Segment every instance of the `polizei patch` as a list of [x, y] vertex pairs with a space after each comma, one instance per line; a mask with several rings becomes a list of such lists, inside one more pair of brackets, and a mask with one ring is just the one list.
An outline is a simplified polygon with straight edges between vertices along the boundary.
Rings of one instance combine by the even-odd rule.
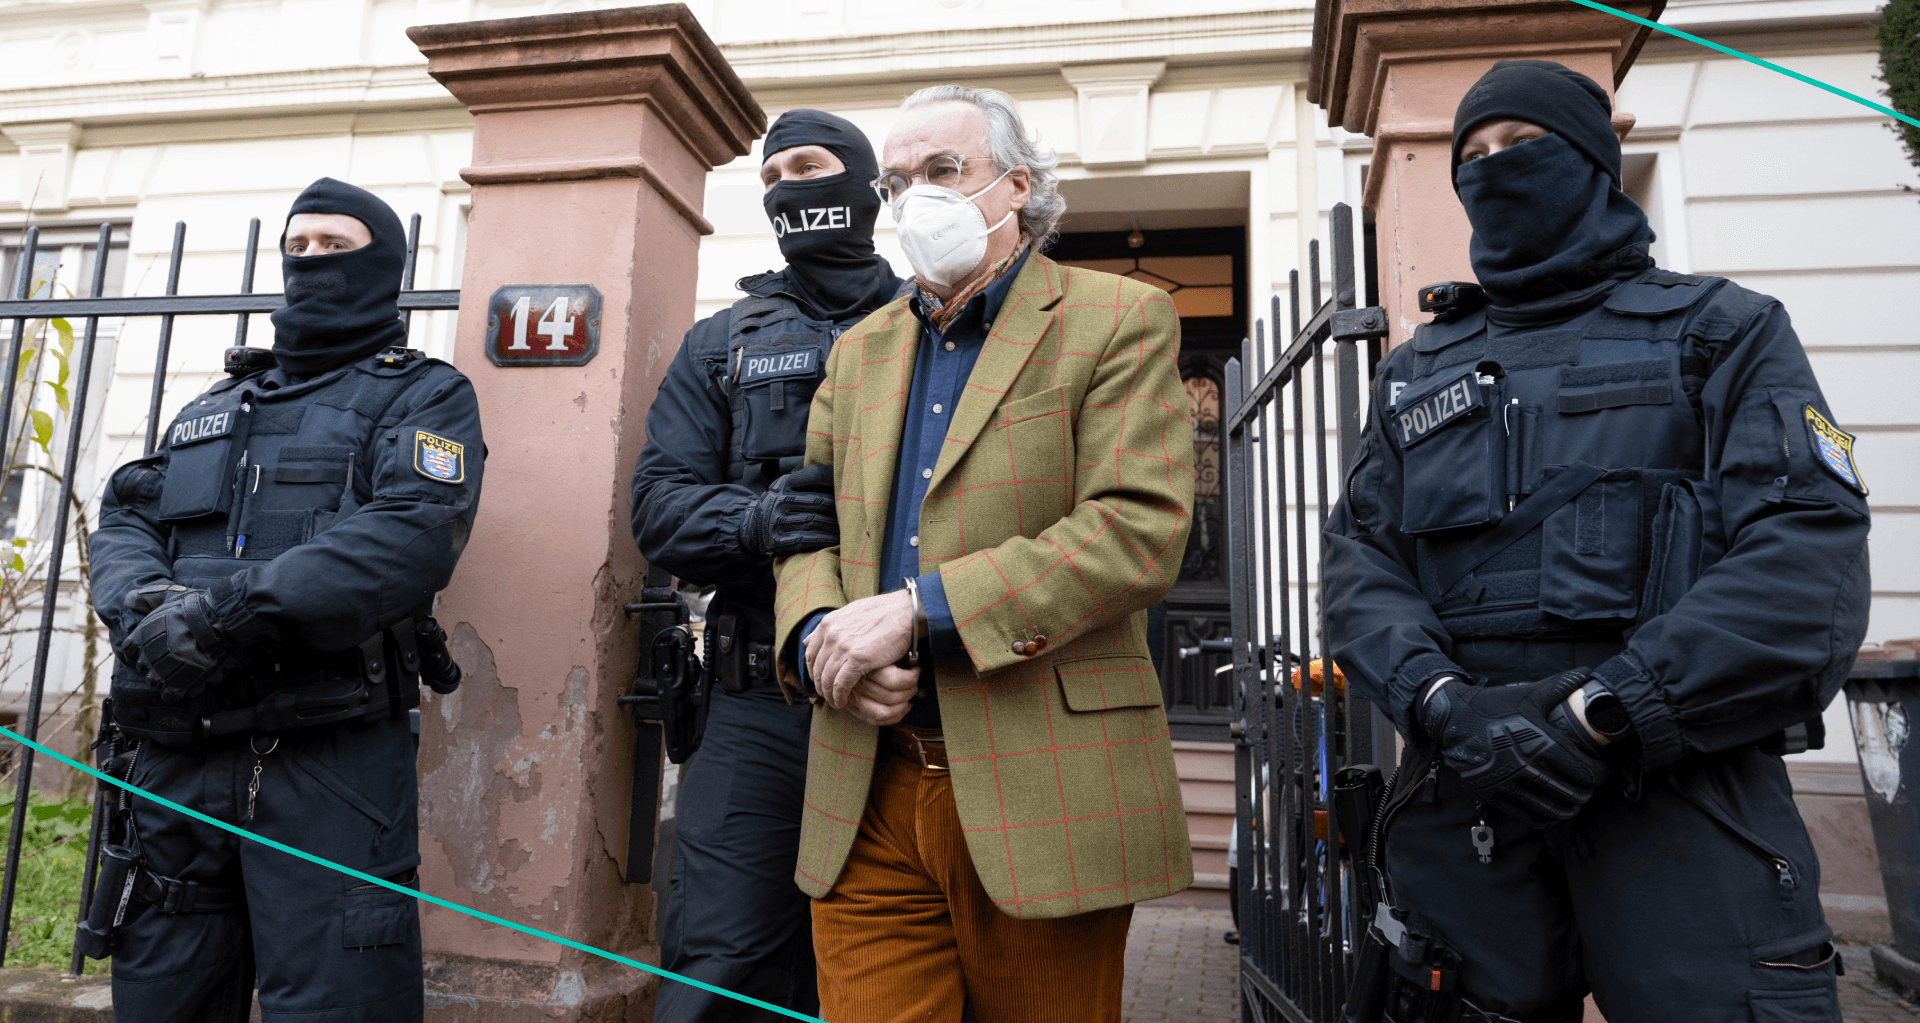
[[740, 384], [749, 384], [761, 381], [797, 377], [810, 377], [815, 374], [818, 352], [811, 347], [792, 351], [763, 354], [748, 353], [743, 356], [739, 378]]
[[1457, 379], [1434, 390], [1416, 400], [1410, 400], [1393, 412], [1391, 421], [1403, 448], [1414, 446], [1432, 435], [1444, 426], [1466, 417], [1486, 406], [1478, 385], [1476, 371], [1469, 370]]
[[416, 431], [414, 467], [422, 475], [440, 482], [455, 484], [464, 482], [464, 445], [421, 431]]
[[229, 410], [178, 422], [172, 428], [169, 434], [169, 446], [174, 448], [229, 435], [233, 429], [236, 412]]
[[1808, 429], [1812, 449], [1821, 463], [1847, 486], [1863, 497], [1868, 494], [1853, 456], [1854, 436], [1836, 428], [1809, 403], [1804, 406], [1804, 416]]

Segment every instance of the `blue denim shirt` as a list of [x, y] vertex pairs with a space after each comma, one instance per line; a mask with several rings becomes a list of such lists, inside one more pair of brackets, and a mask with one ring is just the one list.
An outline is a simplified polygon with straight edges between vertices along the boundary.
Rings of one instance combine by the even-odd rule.
[[[922, 326], [907, 402], [880, 561], [880, 593], [900, 589], [903, 577], [916, 576], [922, 604], [928, 620], [930, 650], [935, 659], [964, 652], [938, 571], [920, 573], [917, 532], [921, 508], [950, 423], [993, 322], [1031, 252], [1031, 247], [988, 288], [972, 298], [944, 333], [935, 329], [915, 293], [908, 306]], [[927, 699], [915, 704], [904, 723], [929, 726], [938, 725], [937, 702]], [[805, 670], [804, 642], [826, 612], [819, 612], [801, 626], [799, 675], [807, 689], [813, 686]], [[921, 681], [922, 689], [932, 692], [931, 666], [925, 666]]]

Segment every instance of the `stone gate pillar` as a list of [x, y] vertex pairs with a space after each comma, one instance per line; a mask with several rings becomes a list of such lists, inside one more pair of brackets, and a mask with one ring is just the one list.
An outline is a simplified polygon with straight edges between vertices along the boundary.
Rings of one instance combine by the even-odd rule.
[[[1329, 123], [1374, 139], [1362, 204], [1373, 214], [1376, 230], [1381, 301], [1387, 311], [1391, 345], [1406, 340], [1414, 326], [1429, 318], [1418, 310], [1416, 292], [1422, 286], [1446, 280], [1474, 280], [1467, 257], [1470, 228], [1450, 183], [1452, 117], [1467, 89], [1498, 59], [1551, 59], [1586, 74], [1612, 91], [1621, 83], [1651, 29], [1574, 4], [1536, 0], [1324, 0], [1316, 11], [1308, 83], [1308, 98], [1327, 111]], [[1656, 20], [1667, 0], [1624, 0], [1613, 7]], [[1615, 112], [1615, 125], [1632, 124], [1632, 115]]]
[[[460, 173], [472, 186], [455, 359], [477, 389], [489, 448], [482, 502], [470, 544], [437, 612], [467, 677], [459, 692], [424, 704], [420, 760], [424, 888], [494, 914], [646, 961], [658, 962], [650, 889], [623, 883], [634, 726], [615, 701], [633, 679], [636, 639], [619, 606], [637, 599], [644, 566], [629, 533], [629, 483], [650, 400], [693, 315], [698, 243], [712, 228], [701, 214], [706, 174], [746, 152], [767, 124], [761, 109], [683, 4], [409, 28], [429, 72], [474, 113], [473, 165]], [[444, 910], [428, 907], [423, 913], [431, 1021], [649, 1019], [655, 977]], [[594, 345], [538, 292], [520, 321], [507, 309], [493, 311], [501, 333], [529, 333], [537, 354], [566, 326], [570, 365], [499, 365], [530, 350], [488, 352], [489, 300], [506, 286], [572, 286], [572, 315], [599, 331]], [[598, 316], [580, 313], [581, 284], [598, 290]]]

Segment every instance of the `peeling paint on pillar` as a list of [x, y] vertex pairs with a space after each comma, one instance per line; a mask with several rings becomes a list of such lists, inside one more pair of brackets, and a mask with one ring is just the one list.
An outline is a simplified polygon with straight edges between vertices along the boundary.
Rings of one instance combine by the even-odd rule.
[[[424, 707], [420, 767], [420, 818], [424, 834], [435, 838], [460, 888], [477, 895], [490, 895], [506, 871], [489, 858], [488, 840], [498, 833], [500, 805], [518, 795], [510, 779], [493, 769], [520, 737], [521, 723], [517, 689], [500, 684], [492, 653], [468, 623], [459, 622], [451, 635], [450, 650], [466, 676], [460, 689], [453, 694], [432, 699], [432, 707]], [[445, 734], [433, 735], [426, 722], [430, 712]]]
[[[745, 153], [765, 126], [764, 114], [684, 4], [410, 28], [433, 76], [474, 113], [473, 165], [460, 173], [473, 187], [462, 309], [455, 336], [456, 361], [467, 368], [489, 430], [488, 487], [470, 545], [439, 606], [468, 679], [458, 692], [424, 706], [421, 749], [424, 888], [485, 912], [641, 960], [658, 960], [652, 932], [656, 899], [646, 886], [624, 884], [634, 728], [616, 699], [630, 686], [639, 652], [620, 605], [637, 597], [645, 567], [630, 533], [628, 480], [645, 435], [624, 417], [644, 415], [668, 356], [693, 319], [699, 234], [712, 229], [698, 211], [708, 171]], [[656, 982], [651, 975], [445, 909], [429, 906], [422, 914], [432, 1023], [541, 1018], [590, 1021], [644, 1019]], [[590, 283], [604, 294], [602, 354], [588, 367], [497, 368], [484, 358], [485, 298], [502, 279]], [[534, 235], [569, 238], [569, 245], [530, 248], [520, 242]]]

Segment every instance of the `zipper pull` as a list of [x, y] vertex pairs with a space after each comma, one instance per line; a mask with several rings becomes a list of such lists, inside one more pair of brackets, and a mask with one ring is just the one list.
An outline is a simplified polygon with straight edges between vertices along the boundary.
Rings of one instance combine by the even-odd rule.
[[1492, 862], [1495, 843], [1494, 832], [1485, 820], [1484, 804], [1480, 804], [1477, 824], [1470, 829], [1470, 838], [1481, 863], [1485, 864]]
[[1793, 874], [1791, 864], [1783, 858], [1776, 858], [1771, 861], [1778, 873], [1780, 883], [1783, 887], [1796, 888], [1798, 883]]
[[1437, 774], [1438, 764], [1431, 767], [1421, 783], [1420, 799], [1424, 802], [1433, 805], [1437, 796]]

